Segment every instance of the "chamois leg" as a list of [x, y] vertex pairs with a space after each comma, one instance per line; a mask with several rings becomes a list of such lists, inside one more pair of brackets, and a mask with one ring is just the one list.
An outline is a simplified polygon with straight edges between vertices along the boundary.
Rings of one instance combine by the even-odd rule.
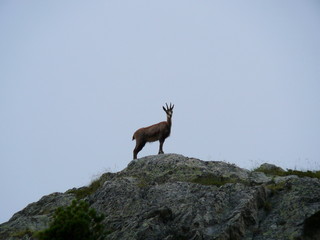
[[163, 146], [165, 139], [161, 139], [160, 141], [159, 139], [160, 145], [159, 146], [159, 150], [158, 154], [163, 154], [164, 153], [163, 150]]
[[146, 142], [140, 142], [136, 141], [136, 146], [133, 152], [133, 159], [137, 159], [137, 155], [139, 151], [141, 151], [144, 146], [145, 146]]

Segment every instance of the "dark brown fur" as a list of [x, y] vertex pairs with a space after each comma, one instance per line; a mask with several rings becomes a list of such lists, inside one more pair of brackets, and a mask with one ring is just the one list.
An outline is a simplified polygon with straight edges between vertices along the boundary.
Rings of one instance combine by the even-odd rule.
[[167, 104], [166, 105], [167, 108], [163, 108], [167, 115], [167, 121], [164, 121], [147, 127], [138, 129], [134, 134], [132, 140], [136, 140], [136, 145], [134, 150], [133, 151], [133, 158], [136, 159], [137, 157], [138, 152], [144, 147], [147, 142], [154, 142], [159, 140], [160, 144], [159, 146], [159, 150], [158, 154], [163, 154], [163, 144], [166, 138], [170, 136], [172, 122], [171, 120], [173, 112], [173, 109], [174, 105], [170, 106], [169, 108]]

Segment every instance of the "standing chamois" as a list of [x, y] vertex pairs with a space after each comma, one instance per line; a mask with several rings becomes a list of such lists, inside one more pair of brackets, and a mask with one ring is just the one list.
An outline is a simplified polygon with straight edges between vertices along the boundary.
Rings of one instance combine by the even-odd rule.
[[148, 127], [138, 129], [134, 134], [132, 140], [136, 139], [136, 145], [133, 151], [133, 158], [137, 160], [137, 155], [139, 151], [141, 151], [147, 142], [151, 142], [158, 141], [160, 142], [158, 155], [159, 154], [163, 154], [163, 144], [166, 138], [169, 137], [171, 129], [172, 122], [171, 120], [173, 112], [174, 105], [173, 104], [172, 106], [170, 102], [170, 106], [169, 108], [166, 102], [166, 109], [164, 106], [163, 109], [166, 113], [167, 117], [167, 121], [165, 121], [152, 125]]

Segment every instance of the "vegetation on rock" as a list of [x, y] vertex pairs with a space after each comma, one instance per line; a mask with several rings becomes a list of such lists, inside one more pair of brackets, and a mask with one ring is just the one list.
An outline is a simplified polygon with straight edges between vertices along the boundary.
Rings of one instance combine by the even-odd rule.
[[[0, 225], [0, 239], [13, 240], [38, 240], [38, 236], [42, 239], [91, 239], [100, 240], [104, 234], [108, 240], [124, 239], [128, 240], [145, 239], [203, 239], [238, 240], [245, 239], [260, 240], [301, 239], [305, 240], [320, 239], [319, 227], [320, 197], [320, 171], [314, 172], [309, 171], [285, 170], [272, 164], [263, 164], [253, 172], [225, 162], [211, 161], [205, 161], [176, 154], [163, 154], [143, 158], [131, 161], [127, 168], [117, 173], [106, 173], [85, 187], [72, 189], [64, 193], [54, 193], [44, 197], [15, 214], [8, 222]], [[92, 209], [97, 209], [107, 217], [104, 218], [98, 214]], [[43, 231], [35, 237], [34, 232]], [[89, 235], [93, 231], [95, 235]], [[78, 200], [71, 204], [74, 199]]]
[[49, 228], [42, 231], [37, 234], [38, 240], [63, 240], [67, 239], [72, 240], [98, 240], [103, 239], [104, 235], [104, 226], [102, 223], [104, 217], [102, 214], [98, 214], [93, 208], [89, 208], [89, 204], [84, 201], [78, 201], [74, 200], [70, 206], [66, 207], [62, 207], [58, 208], [54, 214], [52, 223], [50, 224]]
[[78, 200], [83, 199], [93, 193], [97, 191], [100, 186], [107, 180], [110, 179], [113, 174], [111, 173], [105, 173], [97, 179], [93, 180], [89, 186], [87, 186], [79, 188], [74, 188], [67, 191], [67, 193], [71, 193], [75, 195]]
[[262, 166], [261, 166], [257, 168], [252, 171], [261, 172], [262, 172], [268, 175], [277, 176], [286, 176], [295, 175], [299, 177], [307, 177], [316, 178], [320, 179], [320, 171], [304, 171], [288, 169], [285, 171], [278, 167], [272, 168], [265, 168]]

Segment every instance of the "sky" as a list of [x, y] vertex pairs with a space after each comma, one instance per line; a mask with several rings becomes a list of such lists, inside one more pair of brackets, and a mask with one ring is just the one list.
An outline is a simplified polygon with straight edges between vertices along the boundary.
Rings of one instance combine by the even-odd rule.
[[[166, 116], [161, 107], [167, 102], [175, 104], [171, 135], [164, 144], [164, 153], [175, 153], [208, 161], [225, 161], [247, 169], [252, 169], [266, 162], [286, 168], [302, 170], [320, 170], [320, 4], [318, 0], [220, 1], [163, 0], [159, 1], [140, 0], [50, 1], [19, 1], [1, 0], [0, 5], [0, 175], [1, 188], [0, 209], [0, 223], [7, 221], [16, 212], [45, 195], [87, 185], [101, 174], [108, 171], [115, 172], [124, 169], [132, 159], [132, 151], [135, 145], [132, 136], [135, 130], [165, 120]], [[137, 157], [157, 154], [159, 143], [146, 144]]]

